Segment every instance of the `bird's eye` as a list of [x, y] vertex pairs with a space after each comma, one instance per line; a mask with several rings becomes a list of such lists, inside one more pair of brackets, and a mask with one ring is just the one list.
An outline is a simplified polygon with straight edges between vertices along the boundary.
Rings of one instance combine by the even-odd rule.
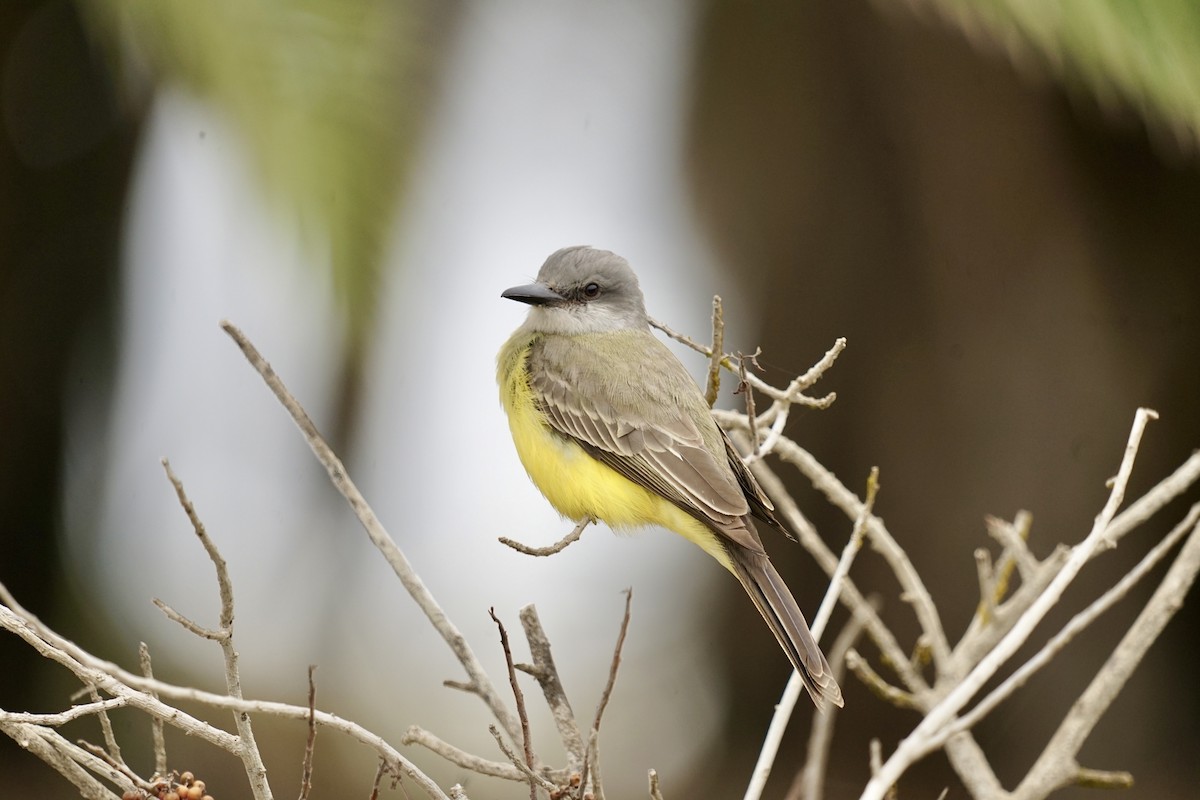
[[600, 287], [598, 283], [594, 282], [590, 282], [583, 288], [583, 294], [586, 298], [593, 299], [600, 295]]

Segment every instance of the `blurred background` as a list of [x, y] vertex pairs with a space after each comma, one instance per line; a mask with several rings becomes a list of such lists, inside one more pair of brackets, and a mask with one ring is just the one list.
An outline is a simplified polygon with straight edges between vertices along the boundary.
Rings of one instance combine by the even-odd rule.
[[[831, 410], [795, 413], [788, 431], [854, 489], [877, 464], [883, 488], [876, 508], [927, 580], [953, 640], [968, 625], [978, 594], [972, 551], [987, 544], [983, 515], [1032, 511], [1034, 553], [1082, 538], [1102, 504], [1138, 404], [1157, 408], [1133, 481], [1140, 494], [1200, 444], [1200, 270], [1200, 8], [1187, 0], [849, 0], [508, 3], [371, 0], [4, 0], [0, 19], [0, 582], [59, 631], [100, 655], [133, 668], [139, 640], [149, 643], [159, 678], [223, 691], [220, 652], [163, 619], [151, 597], [211, 625], [219, 609], [212, 571], [158, 465], [168, 456], [232, 569], [246, 695], [304, 703], [306, 664], [318, 664], [318, 704], [396, 741], [416, 723], [473, 752], [496, 757], [482, 703], [440, 685], [462, 672], [357, 526], [286, 417], [217, 325], [229, 317], [258, 344], [337, 448], [385, 524], [497, 679], [504, 673], [489, 606], [516, 632], [519, 607], [537, 603], [575, 710], [589, 719], [603, 685], [627, 586], [634, 589], [634, 618], [602, 745], [609, 797], [643, 797], [646, 768], [658, 768], [667, 798], [740, 796], [789, 665], [735, 582], [699, 551], [658, 530], [620, 539], [599, 529], [550, 561], [518, 556], [496, 542], [500, 534], [543, 545], [568, 531], [527, 481], [513, 452], [494, 386], [494, 354], [525, 313], [498, 293], [531, 278], [550, 251], [587, 243], [626, 255], [640, 275], [651, 315], [704, 339], [713, 293], [725, 298], [729, 349], [763, 348], [768, 380], [786, 381], [845, 335], [850, 347], [817, 390], [839, 393]], [[1080, 754], [1084, 766], [1133, 771], [1136, 797], [1188, 797], [1200, 780], [1199, 618], [1193, 603], [1171, 624]], [[1148, 596], [1150, 587], [1122, 604], [976, 731], [1000, 777], [1014, 787]], [[867, 741], [876, 735], [887, 753], [918, 719], [886, 707], [849, 678], [827, 796], [856, 797], [867, 776]], [[0, 638], [0, 709], [58, 711], [77, 687], [10, 637]], [[1112, 582], [1182, 515], [1182, 502], [1087, 569], [1054, 618], [1060, 623]], [[367, 796], [375, 767], [372, 755], [327, 732], [317, 739], [316, 796]], [[51, 770], [7, 740], [0, 742], [0, 795], [67, 797], [72, 790]], [[169, 734], [170, 766], [195, 771], [219, 798], [245, 795], [240, 763]], [[276, 794], [298, 791], [303, 727], [258, 721]], [[908, 647], [917, 631], [885, 567], [866, 556], [854, 568]], [[826, 581], [797, 545], [766, 543], [804, 608], [815, 612]], [[944, 758], [929, 757], [901, 785], [906, 796], [965, 796]], [[408, 751], [443, 786], [461, 780], [474, 798], [528, 795]], [[783, 797], [802, 753], [810, 709], [804, 708], [785, 742], [768, 797]], [[837, 549], [851, 526], [792, 475], [800, 505]], [[152, 770], [146, 721], [120, 712], [113, 717], [133, 767]], [[534, 745], [548, 761], [561, 757], [548, 714], [534, 714]], [[85, 722], [67, 735], [99, 737]]]

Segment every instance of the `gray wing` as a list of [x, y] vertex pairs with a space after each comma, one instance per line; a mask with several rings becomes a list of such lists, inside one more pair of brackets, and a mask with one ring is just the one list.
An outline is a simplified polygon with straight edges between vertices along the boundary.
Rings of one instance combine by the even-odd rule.
[[728, 436], [723, 429], [719, 429], [725, 444], [728, 459], [750, 508], [750, 512], [753, 517], [763, 522], [792, 541], [797, 541], [796, 537], [775, 517], [773, 504], [762, 489]]
[[[744, 466], [713, 419], [696, 384], [672, 353], [648, 332], [626, 331], [613, 334], [593, 334], [586, 344], [563, 336], [541, 340], [530, 353], [531, 388], [552, 429], [580, 443], [589, 453], [635, 483], [653, 491], [722, 534], [754, 552], [763, 553], [761, 541], [742, 519], [753, 511], [744, 491], [744, 479], [729, 462], [731, 457]], [[760, 491], [755, 483], [754, 505], [759, 505]]]

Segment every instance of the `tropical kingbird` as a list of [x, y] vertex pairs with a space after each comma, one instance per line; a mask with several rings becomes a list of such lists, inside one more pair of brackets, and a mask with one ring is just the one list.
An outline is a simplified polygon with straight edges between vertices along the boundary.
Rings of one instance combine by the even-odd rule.
[[625, 259], [612, 253], [587, 247], [570, 247], [554, 252], [541, 267], [535, 283], [504, 290], [502, 297], [529, 304], [531, 311], [497, 356], [500, 394], [519, 456], [533, 483], [562, 515], [575, 521], [600, 520], [617, 529], [655, 525], [677, 532], [703, 549], [738, 578], [795, 667], [818, 708], [843, 704], [841, 692], [792, 595], [766, 555], [752, 519], [790, 535], [773, 513], [773, 506], [715, 420], [698, 386], [675, 355], [651, 332], [638, 280]]

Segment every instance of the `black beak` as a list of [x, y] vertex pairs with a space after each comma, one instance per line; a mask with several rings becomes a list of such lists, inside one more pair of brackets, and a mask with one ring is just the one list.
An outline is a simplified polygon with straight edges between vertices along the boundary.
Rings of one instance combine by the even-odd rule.
[[501, 297], [532, 305], [543, 305], [551, 303], [565, 301], [564, 297], [545, 285], [540, 283], [531, 284], [509, 288], [502, 293]]

